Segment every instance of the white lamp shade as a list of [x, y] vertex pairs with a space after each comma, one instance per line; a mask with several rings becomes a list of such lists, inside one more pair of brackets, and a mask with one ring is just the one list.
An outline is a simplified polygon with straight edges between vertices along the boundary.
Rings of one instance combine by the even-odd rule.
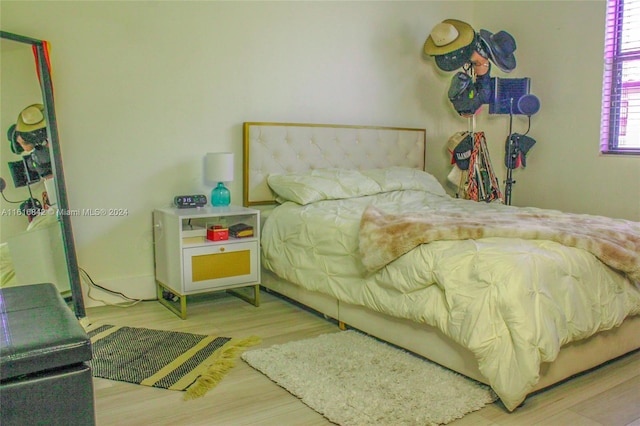
[[223, 152], [219, 153], [207, 153], [205, 161], [205, 180], [210, 183], [225, 182], [230, 182], [234, 180], [234, 154], [230, 152]]

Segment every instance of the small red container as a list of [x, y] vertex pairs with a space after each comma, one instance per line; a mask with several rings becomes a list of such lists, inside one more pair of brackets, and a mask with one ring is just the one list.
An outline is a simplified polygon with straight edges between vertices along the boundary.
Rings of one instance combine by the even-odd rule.
[[216, 226], [212, 227], [207, 228], [207, 239], [213, 241], [220, 241], [227, 240], [229, 239], [228, 228], [224, 228]]

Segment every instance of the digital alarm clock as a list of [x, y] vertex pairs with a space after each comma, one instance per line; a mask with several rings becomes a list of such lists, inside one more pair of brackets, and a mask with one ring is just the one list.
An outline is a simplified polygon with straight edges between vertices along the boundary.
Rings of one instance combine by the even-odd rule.
[[207, 199], [205, 195], [201, 194], [195, 195], [182, 195], [174, 197], [174, 203], [177, 208], [191, 208], [204, 207], [207, 203]]

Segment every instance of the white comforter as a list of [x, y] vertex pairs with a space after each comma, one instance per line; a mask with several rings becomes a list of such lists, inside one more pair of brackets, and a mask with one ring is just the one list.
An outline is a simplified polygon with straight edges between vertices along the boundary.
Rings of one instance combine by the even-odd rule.
[[319, 201], [303, 206], [288, 201], [279, 206], [269, 215], [262, 232], [263, 265], [279, 276], [310, 290], [328, 294], [348, 303], [365, 306], [383, 313], [438, 327], [442, 332], [474, 353], [478, 361], [480, 370], [509, 410], [515, 409], [538, 381], [540, 363], [554, 360], [562, 345], [617, 326], [629, 315], [640, 315], [640, 290], [638, 285], [603, 264], [588, 252], [549, 241], [492, 238], [458, 241], [440, 241], [421, 245], [373, 274], [368, 273], [361, 261], [358, 249], [358, 233], [361, 216], [366, 206], [372, 204], [389, 213], [420, 209], [473, 211], [479, 208], [495, 210], [514, 208], [497, 204], [482, 204], [410, 189], [342, 200]]

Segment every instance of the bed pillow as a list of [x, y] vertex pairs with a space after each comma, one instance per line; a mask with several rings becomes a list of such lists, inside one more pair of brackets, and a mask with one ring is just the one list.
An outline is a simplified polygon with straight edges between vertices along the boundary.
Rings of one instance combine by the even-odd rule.
[[433, 175], [418, 169], [402, 167], [390, 167], [379, 169], [363, 170], [362, 174], [374, 180], [381, 187], [384, 192], [399, 190], [416, 190], [428, 192], [438, 195], [446, 195], [445, 189]]
[[270, 175], [267, 180], [269, 186], [277, 195], [279, 200], [288, 200], [304, 205], [317, 201], [324, 200], [350, 198], [375, 194], [381, 192], [380, 186], [375, 180], [363, 175], [360, 171], [332, 168], [327, 169], [317, 169], [306, 172]]
[[317, 201], [358, 197], [400, 190], [416, 190], [428, 192], [438, 195], [446, 195], [446, 191], [433, 175], [417, 169], [401, 167], [390, 167], [389, 168], [362, 170], [363, 171], [332, 168], [315, 170], [297, 173], [281, 174], [270, 175], [267, 180], [269, 186], [276, 193], [278, 202], [291, 201], [304, 205]]

